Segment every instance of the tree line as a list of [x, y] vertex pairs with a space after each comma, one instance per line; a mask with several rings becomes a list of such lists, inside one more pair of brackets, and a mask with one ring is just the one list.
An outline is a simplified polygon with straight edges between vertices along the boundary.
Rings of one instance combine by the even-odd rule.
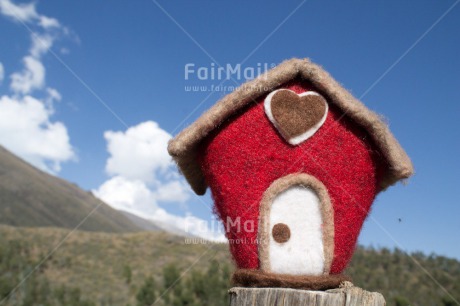
[[[182, 269], [177, 261], [165, 265], [159, 273], [151, 274], [147, 272], [137, 284], [133, 284], [133, 273], [128, 257], [119, 276], [124, 284], [129, 287], [131, 296], [127, 296], [124, 302], [114, 301], [109, 297], [103, 300], [93, 301], [85, 295], [85, 288], [79, 288], [77, 283], [73, 286], [56, 283], [46, 275], [47, 262], [38, 266], [39, 262], [31, 258], [44, 258], [44, 254], [32, 256], [33, 251], [25, 241], [0, 240], [0, 304], [6, 306], [16, 305], [25, 306], [56, 306], [60, 305], [73, 306], [119, 305], [127, 306], [166, 305], [178, 306], [183, 305], [228, 305], [228, 290], [231, 286], [229, 281], [231, 276], [232, 268], [229, 263], [211, 260], [205, 269], [190, 268]], [[358, 248], [346, 273], [352, 277], [355, 285], [370, 291], [377, 291], [383, 294], [389, 305], [401, 306], [414, 305], [439, 305], [446, 306], [457, 305], [456, 301], [460, 301], [460, 264], [457, 260], [435, 255], [425, 255], [418, 252], [409, 255], [398, 249], [392, 250], [386, 249]], [[434, 283], [433, 278], [439, 283]]]

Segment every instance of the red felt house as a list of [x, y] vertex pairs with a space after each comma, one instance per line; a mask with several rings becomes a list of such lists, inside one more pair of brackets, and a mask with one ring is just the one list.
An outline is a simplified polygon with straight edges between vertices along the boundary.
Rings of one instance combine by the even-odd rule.
[[238, 268], [233, 278], [237, 284], [247, 286], [278, 286], [298, 288], [323, 289], [334, 287], [346, 278], [341, 273], [352, 256], [359, 233], [376, 195], [398, 181], [409, 177], [413, 172], [411, 161], [381, 119], [357, 100], [320, 67], [306, 59], [290, 59], [226, 96], [170, 142], [168, 149], [194, 191], [201, 196], [210, 187], [215, 204], [215, 211], [226, 226], [226, 235], [230, 242], [230, 250]]

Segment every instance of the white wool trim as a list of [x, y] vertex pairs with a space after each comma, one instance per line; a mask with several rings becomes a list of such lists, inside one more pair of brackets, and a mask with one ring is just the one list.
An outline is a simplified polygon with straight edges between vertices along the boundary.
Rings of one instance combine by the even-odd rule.
[[[310, 189], [303, 186], [296, 185], [289, 188], [277, 195], [273, 202], [270, 211], [269, 224], [269, 259], [271, 271], [275, 273], [297, 275], [319, 275], [323, 274], [325, 262], [322, 229], [322, 217], [320, 207], [321, 203], [315, 192]], [[273, 226], [278, 223], [284, 223], [289, 227], [291, 235], [289, 240], [283, 243], [279, 243], [275, 241], [272, 235]]]
[[[301, 143], [309, 138], [314, 135], [319, 128], [323, 125], [326, 119], [328, 111], [328, 103], [326, 103], [325, 108], [325, 112], [323, 116], [320, 121], [311, 128], [303, 133], [295, 137], [285, 140], [292, 145], [297, 145]], [[278, 124], [274, 117], [272, 113], [271, 106], [271, 101], [273, 97], [277, 92], [285, 90], [295, 93], [291, 90], [287, 89], [279, 89], [270, 93], [266, 98], [264, 104], [264, 108], [267, 116], [272, 123], [275, 127], [280, 133], [282, 136], [281, 128]], [[321, 96], [320, 94], [314, 91], [304, 92], [298, 95], [299, 97], [311, 95]]]

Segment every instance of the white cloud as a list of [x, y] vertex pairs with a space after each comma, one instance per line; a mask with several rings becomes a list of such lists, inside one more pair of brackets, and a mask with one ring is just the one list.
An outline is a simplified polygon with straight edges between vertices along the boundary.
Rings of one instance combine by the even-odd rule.
[[58, 20], [56, 19], [41, 15], [39, 18], [39, 25], [46, 29], [55, 28], [61, 27], [60, 26], [60, 24]]
[[42, 101], [30, 96], [25, 96], [21, 98], [5, 96], [0, 97], [0, 143], [15, 153], [36, 166], [46, 171], [52, 172], [56, 172], [60, 171], [61, 163], [75, 158], [75, 154], [69, 140], [67, 130], [63, 123], [59, 122], [51, 122], [50, 117], [53, 113], [52, 109], [46, 107]]
[[35, 2], [28, 3], [24, 4], [15, 4], [9, 0], [0, 0], [0, 13], [5, 16], [17, 21], [28, 23], [37, 22], [35, 23], [47, 31], [53, 28], [60, 28], [60, 22], [54, 18], [46, 17], [48, 16], [38, 14], [36, 10]]
[[190, 234], [212, 240], [224, 240], [224, 235], [208, 225], [206, 221], [189, 214], [185, 217], [171, 214], [161, 207], [161, 203], [185, 203], [190, 197], [190, 189], [179, 175], [167, 151], [167, 143], [171, 139], [171, 135], [159, 127], [157, 123], [152, 121], [148, 121], [129, 128], [123, 132], [108, 131], [104, 133], [110, 155], [107, 161], [106, 168], [107, 173], [114, 176], [93, 191], [95, 195], [110, 205], [117, 209], [126, 211], [152, 221], [163, 228], [173, 232], [186, 232]]
[[40, 58], [47, 53], [53, 45], [56, 38], [63, 33], [65, 34], [68, 30], [60, 25], [59, 21], [53, 18], [38, 14], [34, 2], [26, 4], [15, 4], [9, 0], [0, 0], [0, 13], [16, 21], [27, 22], [42, 29], [38, 30], [31, 34], [31, 46], [29, 50], [29, 54], [23, 58], [24, 67], [22, 71], [11, 74], [11, 82], [10, 89], [16, 93], [24, 95], [29, 94], [34, 90], [43, 89], [45, 82], [45, 68]]
[[0, 84], [1, 84], [4, 78], [4, 68], [2, 63], [0, 61]]
[[177, 181], [172, 181], [165, 184], [161, 184], [156, 191], [156, 198], [158, 201], [169, 202], [179, 202], [179, 203], [188, 201], [189, 195], [189, 191], [190, 187], [188, 187], [183, 181], [175, 180]]
[[133, 214], [154, 222], [157, 225], [168, 231], [179, 234], [184, 233], [214, 241], [225, 241], [225, 235], [219, 230], [221, 225], [216, 221], [211, 223], [191, 215], [183, 216], [172, 215], [158, 205], [158, 190], [152, 190], [143, 182], [139, 180], [130, 180], [120, 176], [116, 176], [103, 183], [97, 190], [93, 190], [93, 194], [116, 209], [126, 211]]
[[37, 89], [43, 89], [45, 82], [45, 68], [41, 62], [35, 58], [31, 56], [27, 56], [23, 58], [24, 66], [23, 71], [14, 73], [11, 76], [12, 81], [10, 87], [14, 92], [24, 94], [28, 94]]
[[108, 151], [111, 155], [106, 164], [106, 171], [111, 175], [121, 175], [130, 179], [136, 179], [152, 183], [155, 179], [155, 175], [159, 172], [165, 172], [169, 167], [173, 165], [170, 157], [167, 152], [167, 143], [171, 136], [170, 134], [160, 128], [156, 122], [148, 121], [130, 128], [125, 132], [118, 132], [108, 131], [103, 134], [107, 141], [108, 147]]
[[31, 36], [32, 40], [32, 45], [30, 49], [30, 55], [36, 58], [39, 58], [49, 50], [52, 46], [54, 42], [55, 38], [55, 37], [48, 33], [42, 34], [35, 33]]
[[[27, 4], [15, 4], [9, 0], [0, 0], [0, 14], [20, 22], [29, 23], [38, 28], [38, 32], [31, 35], [31, 46], [27, 55], [22, 58], [23, 70], [11, 73], [10, 90], [14, 93], [10, 96], [5, 95], [0, 98], [0, 143], [13, 152], [43, 170], [56, 173], [60, 171], [62, 162], [76, 159], [73, 147], [70, 143], [66, 126], [61, 122], [53, 122], [51, 118], [54, 112], [53, 103], [62, 99], [60, 93], [54, 88], [45, 88], [46, 70], [41, 60], [51, 47], [59, 33], [64, 31], [57, 20], [37, 13], [34, 2]], [[41, 99], [30, 95], [36, 91], [40, 91]], [[0, 80], [4, 77], [2, 68]]]
[[0, 0], [0, 13], [8, 17], [16, 19], [23, 22], [30, 22], [39, 17], [36, 11], [35, 3], [21, 4], [16, 5], [9, 0]]
[[167, 145], [172, 136], [158, 126], [157, 122], [152, 121], [147, 121], [129, 128], [125, 131], [107, 131], [103, 134], [107, 142], [107, 149], [110, 155], [106, 164], [106, 170], [109, 175], [118, 177], [122, 177], [133, 182], [142, 182], [154, 191], [154, 201], [183, 203], [188, 199], [190, 191], [185, 185], [182, 179], [178, 176], [171, 158], [167, 151]]
[[44, 66], [40, 59], [43, 55], [47, 53], [54, 43], [55, 37], [48, 33], [42, 34], [34, 33], [31, 37], [32, 42], [29, 54], [23, 58], [24, 69], [20, 72], [16, 72], [11, 75], [11, 82], [10, 89], [16, 93], [29, 94], [35, 90], [43, 89], [45, 83], [46, 71]]
[[155, 187], [151, 187], [141, 180], [136, 180], [128, 179], [122, 176], [115, 176], [102, 184], [95, 192], [97, 196], [111, 204], [115, 209], [128, 210], [144, 217], [149, 218], [158, 208], [158, 202], [168, 202], [183, 203], [189, 199], [189, 192], [185, 187], [182, 182], [176, 181], [164, 183], [157, 183]]
[[45, 100], [47, 105], [49, 105], [50, 108], [52, 108], [53, 102], [57, 101], [61, 101], [62, 97], [61, 95], [56, 89], [52, 88], [46, 88], [46, 91], [48, 95], [47, 99]]
[[111, 205], [116, 209], [123, 210], [145, 217], [153, 215], [158, 208], [154, 194], [145, 184], [145, 183], [139, 180], [130, 180], [121, 176], [117, 176], [110, 179], [101, 185], [98, 190], [94, 191], [95, 195]]

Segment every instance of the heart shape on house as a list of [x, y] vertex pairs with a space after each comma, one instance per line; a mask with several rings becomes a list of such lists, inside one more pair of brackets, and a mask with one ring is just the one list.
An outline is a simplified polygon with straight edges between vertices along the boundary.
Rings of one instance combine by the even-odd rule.
[[292, 145], [298, 145], [309, 138], [322, 126], [326, 119], [328, 108], [327, 102], [319, 93], [312, 91], [305, 92], [298, 94], [288, 89], [279, 89], [270, 93], [265, 100], [265, 111], [268, 117], [283, 137]]

